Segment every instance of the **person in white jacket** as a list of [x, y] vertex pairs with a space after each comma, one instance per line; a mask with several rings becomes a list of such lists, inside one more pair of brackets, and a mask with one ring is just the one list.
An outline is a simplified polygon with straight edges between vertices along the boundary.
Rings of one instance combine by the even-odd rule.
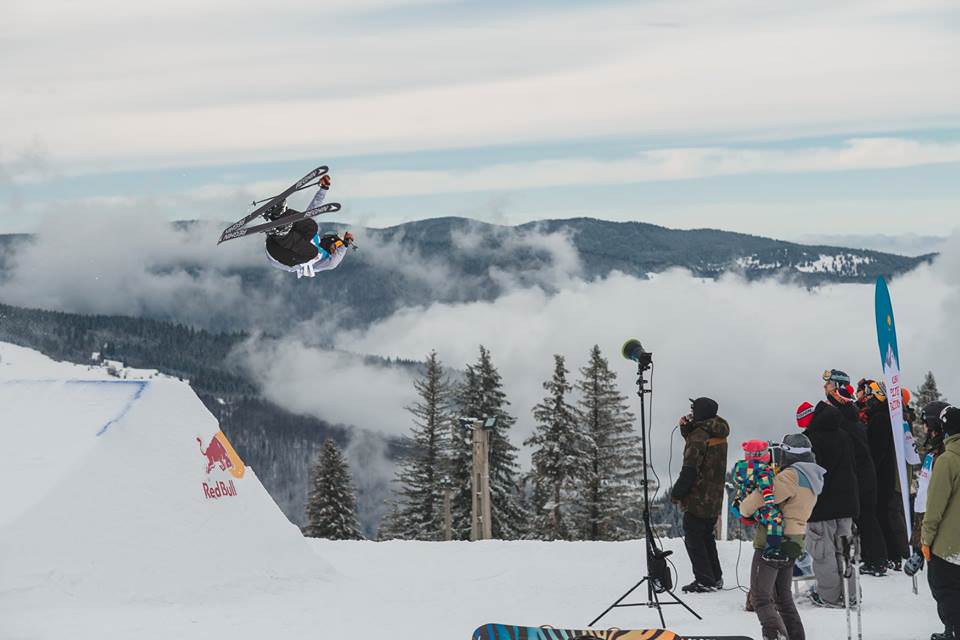
[[[284, 270], [296, 273], [298, 278], [315, 276], [316, 272], [332, 270], [339, 266], [354, 240], [353, 234], [348, 231], [341, 237], [334, 233], [320, 235], [317, 223], [311, 218], [306, 218], [290, 225], [279, 228], [267, 235], [265, 246], [268, 259], [272, 265]], [[323, 203], [331, 183], [329, 176], [325, 175], [320, 182], [320, 187], [308, 206], [307, 211], [318, 207]], [[275, 210], [266, 214], [267, 219], [272, 219], [295, 212], [281, 203]]]

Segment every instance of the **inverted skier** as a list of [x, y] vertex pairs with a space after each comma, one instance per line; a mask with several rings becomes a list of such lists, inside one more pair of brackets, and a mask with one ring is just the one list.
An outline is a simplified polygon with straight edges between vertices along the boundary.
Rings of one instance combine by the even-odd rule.
[[[295, 272], [298, 278], [305, 277], [314, 277], [318, 271], [327, 271], [337, 268], [354, 242], [354, 235], [348, 231], [343, 234], [342, 238], [335, 233], [320, 234], [318, 225], [313, 218], [307, 218], [267, 232], [265, 247], [268, 258], [272, 265], [289, 272]], [[307, 211], [319, 207], [323, 202], [330, 187], [331, 181], [329, 175], [324, 175], [319, 181], [319, 188], [308, 206]], [[279, 203], [271, 210], [264, 212], [263, 216], [269, 220], [274, 220], [282, 216], [297, 212], [286, 207], [285, 201]]]

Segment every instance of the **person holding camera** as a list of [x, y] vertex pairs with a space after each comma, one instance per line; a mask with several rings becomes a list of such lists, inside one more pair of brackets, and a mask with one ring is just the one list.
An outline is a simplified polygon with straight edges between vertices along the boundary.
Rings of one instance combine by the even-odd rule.
[[727, 438], [731, 432], [728, 423], [717, 415], [718, 403], [710, 398], [701, 397], [691, 401], [691, 413], [680, 418], [679, 425], [685, 443], [682, 469], [671, 493], [671, 499], [683, 509], [684, 543], [691, 562], [695, 578], [693, 582], [683, 587], [684, 592], [709, 592], [723, 588], [722, 574], [714, 530], [723, 507], [727, 458]]

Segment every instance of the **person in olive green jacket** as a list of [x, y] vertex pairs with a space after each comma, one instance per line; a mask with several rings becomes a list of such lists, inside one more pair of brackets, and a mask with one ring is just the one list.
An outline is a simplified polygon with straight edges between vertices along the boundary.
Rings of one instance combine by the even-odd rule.
[[717, 549], [714, 529], [723, 507], [727, 461], [727, 438], [730, 432], [728, 423], [717, 415], [718, 403], [710, 398], [702, 397], [691, 401], [691, 414], [681, 418], [679, 424], [685, 443], [682, 469], [671, 493], [672, 500], [680, 505], [684, 512], [683, 521], [685, 547], [690, 558], [695, 578], [693, 582], [683, 587], [684, 592], [708, 592], [723, 588], [722, 572]]
[[921, 533], [921, 548], [928, 565], [928, 579], [932, 593], [937, 603], [938, 613], [946, 629], [943, 634], [933, 634], [930, 640], [957, 640], [960, 636], [960, 408], [950, 406], [944, 409], [940, 416], [946, 436], [944, 443], [945, 449], [935, 462], [928, 487], [926, 506]]

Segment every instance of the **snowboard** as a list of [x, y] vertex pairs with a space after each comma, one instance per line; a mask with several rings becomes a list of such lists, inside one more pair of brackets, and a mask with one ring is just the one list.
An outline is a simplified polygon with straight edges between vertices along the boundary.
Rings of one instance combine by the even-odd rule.
[[320, 166], [309, 172], [302, 178], [280, 193], [268, 199], [244, 217], [224, 230], [218, 243], [248, 234], [235, 235], [241, 229], [279, 202], [281, 202], [296, 192], [309, 187], [311, 182], [320, 178], [330, 170], [327, 166]]
[[307, 218], [326, 213], [334, 213], [341, 209], [340, 203], [326, 203], [320, 206], [303, 212], [295, 211], [271, 221], [248, 227], [241, 227], [237, 228], [232, 231], [224, 231], [218, 244], [231, 240], [247, 236], [256, 233], [266, 232], [279, 227], [291, 224]]
[[617, 628], [576, 630], [572, 629], [558, 629], [548, 626], [535, 627], [515, 626], [499, 624], [486, 624], [476, 629], [471, 640], [640, 640], [753, 640], [747, 636], [710, 635], [682, 636], [671, 631], [662, 629], [626, 630]]

